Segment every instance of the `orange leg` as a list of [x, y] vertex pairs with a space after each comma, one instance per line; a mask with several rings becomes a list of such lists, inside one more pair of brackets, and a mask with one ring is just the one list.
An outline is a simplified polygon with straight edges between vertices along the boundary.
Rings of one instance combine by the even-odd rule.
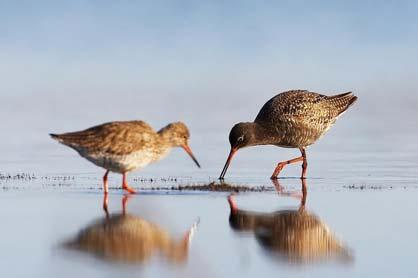
[[306, 202], [307, 196], [307, 188], [306, 179], [301, 179], [302, 184], [301, 191], [301, 195], [300, 193], [292, 192], [285, 192], [283, 189], [283, 188], [277, 179], [273, 179], [275, 180], [272, 180], [273, 184], [275, 187], [279, 195], [282, 195], [294, 197], [298, 199], [300, 199], [300, 205], [299, 210], [300, 212], [304, 210]]
[[280, 195], [287, 196], [295, 198], [301, 200], [303, 196], [304, 195], [299, 192], [295, 192], [285, 191], [281, 184], [280, 184], [278, 179], [273, 179], [272, 182], [279, 196]]
[[304, 148], [300, 148], [300, 150], [302, 154], [301, 156], [287, 161], [281, 162], [279, 162], [273, 173], [271, 177], [271, 179], [277, 179], [279, 174], [281, 171], [286, 165], [298, 162], [303, 161], [302, 168], [302, 174], [301, 179], [305, 179], [306, 178], [307, 164], [306, 153]]
[[108, 193], [106, 192], [104, 193], [103, 204], [103, 210], [105, 211], [106, 217], [107, 218], [109, 218], [108, 205]]
[[301, 179], [306, 179], [306, 175], [308, 163], [307, 162], [306, 152], [304, 148], [301, 148], [300, 150], [302, 154], [303, 159], [302, 170], [302, 174]]
[[232, 194], [228, 196], [228, 202], [230, 206], [231, 213], [233, 214], [237, 213], [238, 209], [238, 207], [234, 198], [233, 199], [233, 195]]
[[130, 187], [129, 186], [126, 179], [126, 173], [123, 173], [123, 179], [122, 188], [132, 194], [136, 193], [135, 190]]
[[108, 177], [109, 171], [108, 169], [103, 177], [103, 185], [104, 193], [108, 193]]
[[125, 215], [127, 210], [126, 209], [128, 201], [131, 196], [129, 195], [124, 195], [122, 199], [122, 211], [123, 215]]
[[306, 179], [302, 179], [302, 195], [303, 193], [300, 206], [299, 211], [303, 211], [305, 207], [307, 196], [307, 190]]

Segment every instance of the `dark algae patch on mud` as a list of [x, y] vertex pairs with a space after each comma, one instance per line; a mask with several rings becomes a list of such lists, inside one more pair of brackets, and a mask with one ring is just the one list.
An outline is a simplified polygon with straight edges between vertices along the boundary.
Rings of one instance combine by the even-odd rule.
[[146, 190], [163, 191], [192, 191], [213, 192], [261, 192], [272, 191], [273, 189], [272, 187], [262, 186], [254, 186], [236, 185], [225, 183], [218, 183], [212, 182], [208, 184], [183, 185], [164, 187], [139, 188]]

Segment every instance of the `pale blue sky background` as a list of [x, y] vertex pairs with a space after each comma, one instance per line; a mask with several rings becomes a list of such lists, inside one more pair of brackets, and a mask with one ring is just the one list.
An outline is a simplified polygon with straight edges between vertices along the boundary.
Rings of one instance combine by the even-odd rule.
[[405, 89], [416, 88], [418, 52], [418, 1], [0, 1], [0, 20], [1, 94], [62, 93], [125, 93], [129, 92], [205, 94], [209, 92], [235, 93], [262, 92], [269, 94], [273, 91], [298, 87], [322, 90], [355, 90], [360, 85], [375, 89], [376, 83], [385, 87]]

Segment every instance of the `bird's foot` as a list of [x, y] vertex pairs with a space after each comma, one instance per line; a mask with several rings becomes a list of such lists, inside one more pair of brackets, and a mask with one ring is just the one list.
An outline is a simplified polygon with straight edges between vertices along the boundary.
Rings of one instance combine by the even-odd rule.
[[125, 189], [128, 193], [132, 194], [134, 194], [137, 192], [132, 188], [127, 185], [128, 184], [123, 184], [122, 187], [124, 191]]
[[281, 162], [279, 163], [278, 163], [271, 177], [272, 181], [274, 179], [278, 179], [278, 177], [279, 173], [280, 173], [287, 163], [285, 162]]

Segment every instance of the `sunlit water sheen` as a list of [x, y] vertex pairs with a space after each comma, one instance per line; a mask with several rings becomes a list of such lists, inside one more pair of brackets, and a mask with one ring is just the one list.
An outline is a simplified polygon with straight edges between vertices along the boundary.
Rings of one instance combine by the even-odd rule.
[[[246, 230], [230, 224], [230, 209], [227, 199], [229, 193], [155, 191], [153, 187], [170, 187], [174, 185], [200, 184], [216, 181], [229, 151], [228, 132], [234, 122], [252, 120], [264, 100], [259, 99], [251, 112], [236, 107], [220, 114], [210, 114], [214, 107], [196, 107], [187, 112], [168, 107], [166, 113], [171, 117], [139, 117], [148, 121], [157, 129], [171, 121], [183, 119], [190, 128], [192, 136], [190, 144], [203, 169], [198, 169], [182, 149], [175, 150], [164, 160], [129, 175], [131, 187], [139, 189], [140, 193], [129, 199], [126, 210], [134, 233], [145, 233], [130, 240], [115, 237], [128, 235], [106, 222], [101, 185], [101, 178], [105, 171], [81, 158], [72, 150], [56, 143], [46, 133], [81, 129], [111, 119], [132, 119], [133, 110], [118, 115], [114, 110], [73, 118], [69, 117], [73, 108], [63, 106], [61, 113], [52, 118], [42, 103], [34, 114], [13, 114], [13, 109], [6, 107], [0, 114], [5, 119], [17, 115], [4, 124], [10, 132], [4, 134], [1, 143], [0, 173], [5, 175], [23, 173], [33, 175], [35, 179], [0, 179], [0, 218], [2, 222], [0, 236], [0, 277], [234, 277], [274, 276], [315, 277], [412, 277], [417, 275], [418, 225], [414, 215], [418, 208], [418, 129], [416, 113], [413, 107], [399, 105], [397, 113], [391, 114], [382, 109], [368, 106], [370, 102], [359, 97], [359, 103], [352, 107], [318, 143], [308, 149], [308, 193], [304, 210], [320, 224], [316, 234], [294, 234], [301, 229], [274, 224], [274, 216], [286, 211], [298, 212], [300, 208], [301, 181], [297, 178], [300, 174], [300, 165], [289, 165], [281, 174], [283, 191], [292, 194], [277, 194], [269, 178], [277, 162], [300, 155], [297, 150], [266, 146], [240, 150], [233, 161], [226, 176], [226, 181], [233, 184], [268, 187], [270, 191], [262, 193], [242, 193], [234, 196], [238, 207], [251, 215], [262, 215], [262, 223], [271, 223]], [[278, 243], [293, 236], [317, 242], [326, 229], [343, 249], [335, 256], [323, 251], [318, 252], [318, 245], [312, 244], [295, 247], [291, 250], [310, 248], [308, 252], [290, 253]], [[89, 248], [66, 248], [66, 242], [77, 239], [81, 232], [88, 230], [97, 223], [103, 223], [103, 236], [110, 229], [116, 245], [114, 249], [95, 243]], [[121, 175], [110, 174], [109, 216], [121, 215], [123, 195], [120, 189]], [[194, 223], [199, 223], [189, 243], [183, 245], [185, 236]], [[115, 261], [114, 250], [130, 252], [135, 260], [124, 260], [120, 252]], [[152, 109], [145, 108], [140, 115], [153, 114]], [[80, 104], [80, 111], [85, 111], [87, 105]], [[136, 229], [135, 223], [149, 228]], [[287, 238], [277, 233], [285, 230]], [[165, 239], [165, 244], [158, 243], [158, 239]]]

